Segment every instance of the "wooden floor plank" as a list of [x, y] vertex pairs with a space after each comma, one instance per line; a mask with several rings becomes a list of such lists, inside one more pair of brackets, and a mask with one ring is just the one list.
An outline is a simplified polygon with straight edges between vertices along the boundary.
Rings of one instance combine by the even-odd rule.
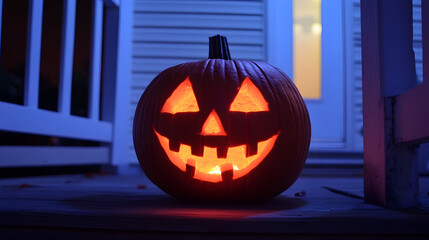
[[175, 239], [186, 236], [190, 238], [198, 236], [226, 236], [247, 239], [251, 236], [265, 235], [274, 239], [286, 236], [300, 238], [315, 236], [333, 237], [344, 236], [354, 237], [361, 236], [389, 236], [393, 239], [411, 235], [417, 238], [429, 235], [429, 177], [420, 178], [421, 196], [421, 207], [410, 210], [389, 210], [366, 203], [357, 197], [363, 197], [363, 177], [337, 177], [317, 176], [313, 175], [300, 177], [294, 185], [280, 196], [262, 204], [230, 205], [211, 205], [179, 202], [169, 197], [148, 181], [143, 175], [125, 176], [76, 175], [6, 179], [0, 179], [0, 239], [12, 239], [16, 235], [18, 240], [21, 235], [34, 236], [39, 234], [43, 239], [62, 231], [68, 236], [104, 236], [106, 231], [115, 233], [109, 236], [132, 236], [137, 239], [143, 236], [157, 236], [163, 239]]

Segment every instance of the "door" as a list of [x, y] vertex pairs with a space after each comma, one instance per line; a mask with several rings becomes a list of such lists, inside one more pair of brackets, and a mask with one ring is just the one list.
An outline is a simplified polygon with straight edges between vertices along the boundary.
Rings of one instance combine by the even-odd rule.
[[343, 48], [343, 5], [341, 0], [289, 0], [285, 1], [276, 0], [267, 2], [268, 22], [268, 61], [274, 65], [279, 67], [292, 78], [306, 101], [310, 116], [312, 127], [312, 139], [310, 149], [314, 151], [327, 149], [334, 150], [344, 149], [346, 144], [345, 139], [345, 94]]

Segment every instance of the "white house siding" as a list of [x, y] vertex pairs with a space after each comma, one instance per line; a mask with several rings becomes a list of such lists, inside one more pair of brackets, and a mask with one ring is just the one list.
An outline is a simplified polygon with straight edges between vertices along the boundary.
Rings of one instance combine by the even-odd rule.
[[415, 54], [416, 64], [417, 80], [421, 83], [423, 79], [423, 66], [422, 59], [423, 61], [422, 52], [422, 38], [421, 5], [421, 0], [413, 0], [413, 46]]
[[345, 16], [352, 18], [353, 26], [352, 30], [353, 32], [353, 36], [352, 40], [353, 46], [353, 61], [349, 64], [352, 64], [352, 77], [353, 94], [352, 98], [353, 100], [351, 105], [349, 105], [353, 110], [352, 118], [353, 128], [353, 132], [354, 142], [359, 144], [355, 144], [355, 149], [358, 150], [363, 151], [363, 134], [362, 99], [362, 69], [361, 46], [361, 30], [360, 7], [360, 0], [353, 0], [352, 16]]

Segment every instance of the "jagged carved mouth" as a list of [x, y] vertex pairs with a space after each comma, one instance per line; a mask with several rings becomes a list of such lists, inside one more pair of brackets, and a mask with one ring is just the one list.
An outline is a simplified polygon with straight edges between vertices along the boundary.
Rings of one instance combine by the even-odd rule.
[[217, 156], [217, 147], [212, 147], [204, 146], [203, 155], [201, 156], [192, 155], [191, 146], [181, 143], [178, 151], [171, 150], [169, 146], [169, 140], [167, 137], [163, 136], [154, 129], [156, 135], [161, 145], [171, 162], [180, 169], [190, 175], [195, 179], [213, 182], [227, 181], [239, 178], [244, 176], [262, 162], [272, 149], [280, 132], [265, 140], [258, 142], [256, 155], [246, 156], [246, 144], [241, 145], [228, 148], [225, 159]]

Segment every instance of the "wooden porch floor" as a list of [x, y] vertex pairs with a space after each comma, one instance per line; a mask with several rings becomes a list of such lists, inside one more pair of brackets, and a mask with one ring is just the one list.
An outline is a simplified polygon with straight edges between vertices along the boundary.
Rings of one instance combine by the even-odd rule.
[[255, 238], [272, 239], [351, 239], [384, 239], [428, 239], [429, 233], [429, 177], [420, 177], [421, 207], [409, 210], [388, 210], [365, 203], [361, 198], [363, 194], [363, 180], [359, 173], [355, 174], [346, 169], [329, 170], [305, 169], [302, 175], [293, 186], [277, 198], [263, 204], [241, 205], [216, 205], [194, 204], [178, 202], [166, 195], [148, 181], [143, 174], [137, 174], [125, 176], [92, 174], [5, 179], [0, 179], [0, 239], [92, 239], [96, 237], [103, 239], [140, 239], [145, 236], [149, 239], [236, 239], [251, 239]]

